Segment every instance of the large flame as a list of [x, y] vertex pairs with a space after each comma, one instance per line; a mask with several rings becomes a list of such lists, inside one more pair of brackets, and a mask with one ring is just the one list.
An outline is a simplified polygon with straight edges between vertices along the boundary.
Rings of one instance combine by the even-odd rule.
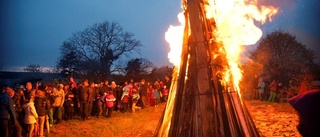
[[[216, 42], [221, 43], [220, 49], [222, 49], [219, 54], [225, 54], [227, 61], [227, 66], [223, 66], [226, 68], [224, 69], [222, 83], [226, 85], [232, 84], [234, 86], [235, 90], [240, 91], [239, 86], [240, 81], [242, 77], [242, 72], [239, 67], [240, 61], [240, 56], [243, 52], [241, 45], [251, 45], [256, 43], [260, 39], [262, 35], [262, 31], [255, 24], [255, 22], [265, 23], [266, 19], [269, 18], [270, 22], [272, 16], [277, 13], [277, 9], [273, 7], [261, 6], [257, 7], [258, 3], [257, 0], [208, 0], [203, 2], [206, 3], [205, 8], [206, 15], [208, 19], [214, 18], [217, 27], [213, 37], [216, 37]], [[178, 15], [181, 25], [177, 26], [171, 26], [168, 30], [165, 35], [166, 40], [170, 45], [171, 50], [168, 55], [169, 59], [174, 65], [174, 66], [179, 68], [180, 63], [182, 42], [184, 25], [184, 18], [182, 12]], [[216, 55], [212, 54], [213, 58]]]
[[243, 52], [241, 46], [244, 45], [251, 45], [256, 43], [260, 39], [262, 35], [262, 31], [255, 24], [255, 20], [263, 24], [267, 18], [271, 20], [271, 16], [277, 13], [277, 9], [273, 7], [268, 7], [264, 6], [258, 7], [257, 5], [257, 1], [239, 0], [208, 0], [208, 5], [205, 6], [206, 13], [208, 19], [212, 18], [215, 19], [217, 29], [214, 34], [218, 43], [222, 43], [223, 48], [225, 51], [225, 55], [228, 62], [228, 65], [225, 70], [222, 82], [225, 84], [233, 83], [234, 88], [240, 92], [239, 83], [242, 77], [241, 71], [239, 67], [240, 61], [240, 56]]
[[179, 67], [181, 59], [180, 58], [182, 50], [183, 38], [183, 34], [185, 26], [185, 19], [183, 13], [179, 13], [178, 15], [178, 19], [181, 25], [175, 26], [170, 25], [170, 26], [165, 34], [165, 38], [168, 43], [169, 43], [171, 51], [170, 49], [170, 52], [168, 54], [169, 61], [176, 67]]

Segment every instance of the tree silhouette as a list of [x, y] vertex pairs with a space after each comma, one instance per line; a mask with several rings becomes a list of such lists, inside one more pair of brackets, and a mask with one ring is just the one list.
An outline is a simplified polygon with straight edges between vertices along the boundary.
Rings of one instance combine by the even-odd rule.
[[27, 72], [37, 73], [41, 72], [41, 67], [39, 66], [41, 65], [32, 64], [28, 65], [26, 68], [22, 69]]
[[58, 60], [58, 66], [63, 67], [74, 67], [78, 69], [81, 73], [86, 74], [92, 74], [100, 76], [104, 79], [111, 74], [111, 70], [113, 63], [123, 56], [128, 57], [130, 53], [135, 52], [139, 52], [139, 48], [142, 46], [140, 42], [134, 38], [134, 34], [129, 32], [125, 32], [120, 25], [116, 22], [110, 22], [107, 21], [94, 25], [84, 30], [74, 34], [68, 40], [64, 41], [60, 49], [61, 56]]
[[276, 31], [269, 34], [264, 38], [262, 39], [257, 48], [257, 49], [250, 53], [250, 57], [252, 61], [258, 63], [262, 66], [261, 71], [261, 76], [265, 77], [266, 79], [270, 81], [273, 79], [275, 79], [288, 84], [289, 81], [302, 75], [313, 74], [312, 70], [317, 66], [314, 62], [315, 57], [312, 51], [306, 48], [306, 46], [297, 41], [295, 37], [287, 33]]
[[125, 73], [127, 78], [129, 79], [133, 79], [137, 81], [141, 80], [141, 79], [146, 77], [147, 75], [151, 73], [151, 72], [154, 68], [153, 62], [152, 64], [149, 60], [142, 58], [137, 58], [129, 60], [125, 68]]

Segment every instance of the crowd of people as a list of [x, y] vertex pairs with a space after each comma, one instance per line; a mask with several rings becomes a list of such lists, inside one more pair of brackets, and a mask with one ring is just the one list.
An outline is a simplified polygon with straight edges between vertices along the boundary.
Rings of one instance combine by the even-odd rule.
[[167, 101], [171, 82], [169, 77], [167, 75], [164, 81], [158, 80], [154, 82], [148, 82], [143, 79], [138, 82], [132, 80], [117, 84], [113, 81], [109, 83], [108, 79], [103, 82], [92, 82], [86, 79], [78, 83], [71, 76], [68, 81], [68, 82], [55, 85], [38, 82], [36, 83], [28, 82], [24, 85], [18, 85], [14, 87], [3, 85], [0, 97], [0, 115], [1, 121], [0, 130], [0, 134], [5, 137], [14, 136], [44, 136], [44, 132], [45, 130], [49, 135], [51, 126], [63, 122], [61, 121], [71, 120], [78, 116], [84, 121], [92, 117], [103, 118], [101, 117], [111, 118], [113, 110], [124, 113], [130, 112], [135, 113], [135, 111], [143, 109], [150, 106], [157, 107], [161, 103]]
[[254, 92], [250, 98], [251, 99], [263, 101], [276, 102], [277, 99], [279, 102], [279, 98], [277, 98], [278, 96], [284, 92], [285, 88], [284, 88], [282, 83], [278, 81], [274, 80], [268, 83], [264, 81], [264, 80], [261, 76], [257, 81], [257, 83], [253, 83], [256, 85], [252, 91]]

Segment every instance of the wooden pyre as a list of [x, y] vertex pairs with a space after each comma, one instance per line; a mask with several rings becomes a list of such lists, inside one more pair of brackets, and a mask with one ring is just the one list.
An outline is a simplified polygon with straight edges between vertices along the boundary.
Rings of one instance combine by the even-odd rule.
[[[222, 63], [223, 58], [213, 58], [211, 54], [217, 51], [217, 44], [212, 34], [215, 28], [215, 24], [213, 20], [207, 20], [203, 6], [203, 1], [199, 0], [187, 0], [183, 3], [185, 10], [184, 15], [185, 13], [186, 24], [183, 41], [180, 67], [177, 74], [173, 75], [172, 84], [169, 97], [166, 108], [155, 132], [155, 136], [183, 137], [188, 136], [193, 137], [200, 136], [207, 137], [211, 136], [224, 137], [256, 136], [260, 136], [245, 105], [240, 98], [236, 90], [235, 92], [232, 87], [222, 86], [219, 75]], [[189, 31], [191, 31], [191, 35], [189, 37]]]

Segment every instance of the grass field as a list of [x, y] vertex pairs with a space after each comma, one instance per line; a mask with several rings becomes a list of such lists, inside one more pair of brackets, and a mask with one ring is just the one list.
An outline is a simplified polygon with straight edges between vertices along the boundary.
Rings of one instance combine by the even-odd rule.
[[[83, 121], [76, 119], [69, 121], [65, 121], [57, 125], [53, 126], [49, 135], [51, 137], [94, 137], [99, 136], [104, 137], [148, 137], [152, 136], [156, 129], [158, 123], [163, 111], [165, 104], [162, 104], [157, 107], [149, 107], [142, 110], [134, 113], [130, 112], [124, 113], [114, 111], [111, 118], [99, 118], [93, 117], [87, 121]], [[298, 132], [295, 127], [298, 122], [298, 117], [296, 113], [293, 109], [289, 104], [281, 103], [273, 103], [257, 101], [246, 101], [247, 107], [255, 123], [258, 130], [262, 136], [270, 137], [271, 136], [287, 137], [291, 136], [301, 136]]]
[[114, 111], [111, 118], [101, 117], [100, 118], [92, 117], [86, 121], [82, 121], [77, 117], [73, 120], [69, 121], [65, 121], [57, 125], [53, 125], [51, 129], [50, 137], [62, 136], [69, 137], [94, 137], [99, 136], [116, 137], [141, 137], [139, 136], [147, 137], [152, 136], [156, 128], [163, 111], [165, 104], [162, 104], [157, 107], [149, 107], [141, 110], [134, 113], [130, 112], [125, 113]]

